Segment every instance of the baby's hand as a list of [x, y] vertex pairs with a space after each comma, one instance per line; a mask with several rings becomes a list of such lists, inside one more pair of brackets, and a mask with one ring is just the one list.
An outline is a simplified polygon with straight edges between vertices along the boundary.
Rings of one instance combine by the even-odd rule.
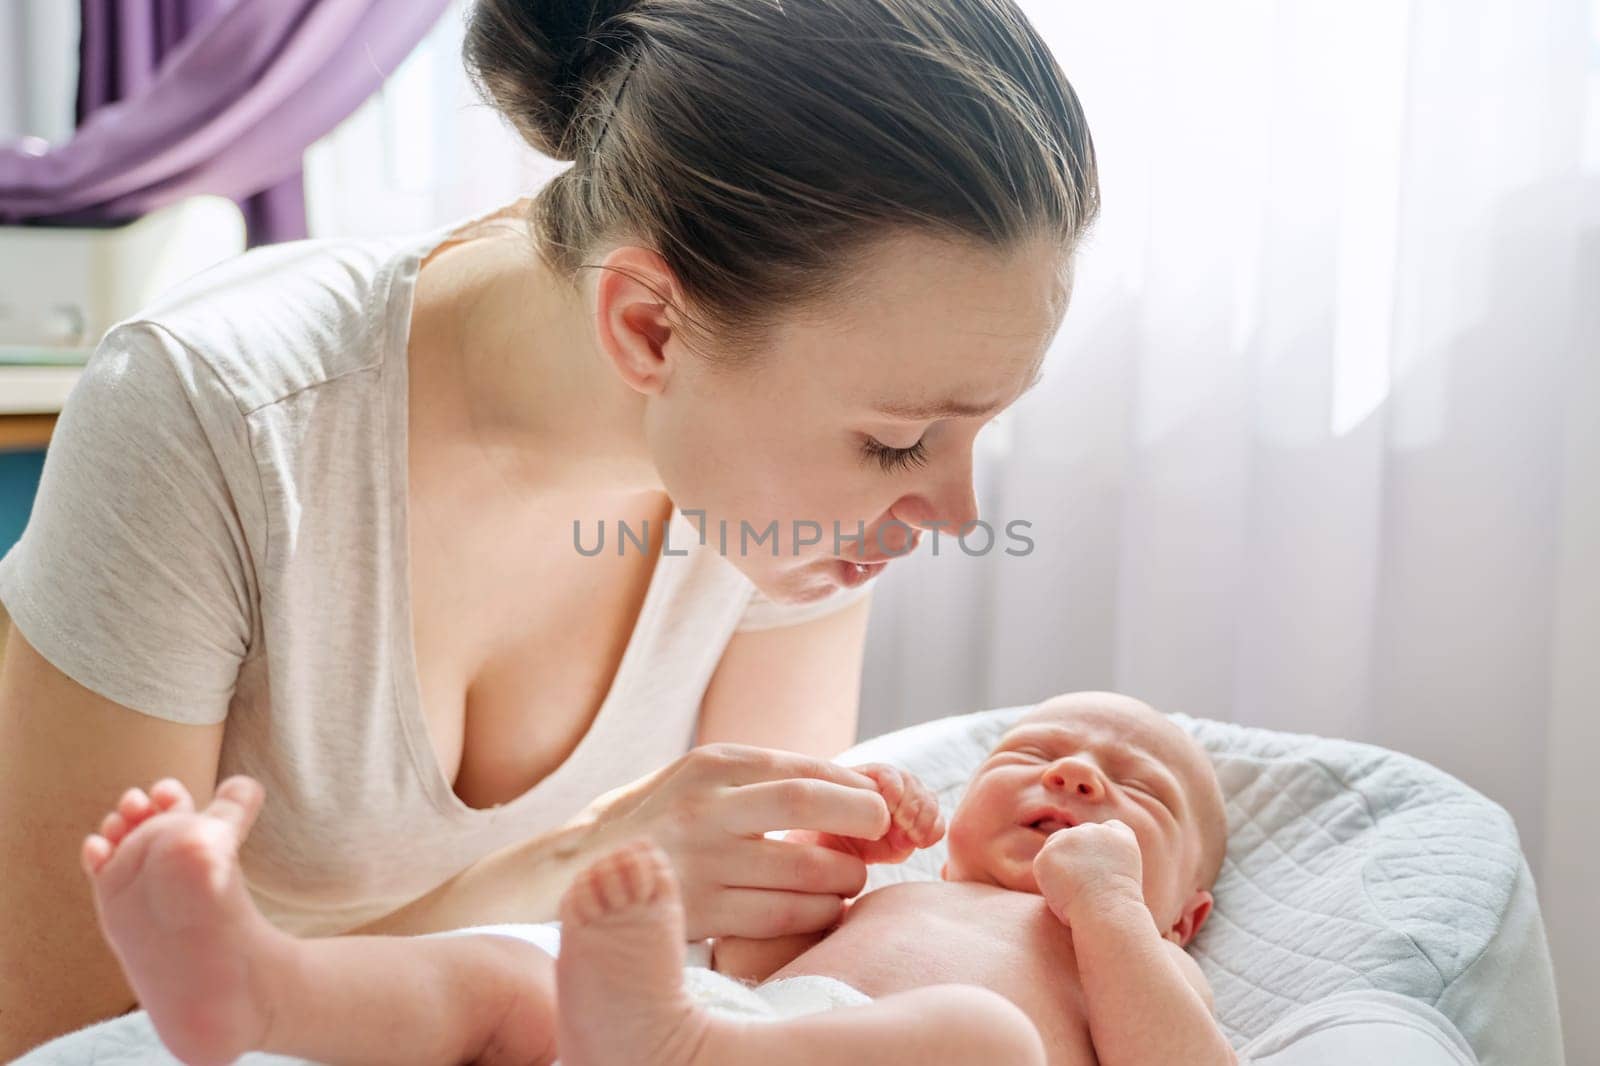
[[1115, 819], [1102, 823], [1085, 823], [1055, 832], [1046, 841], [1034, 860], [1033, 873], [1040, 892], [1053, 912], [1064, 923], [1070, 925], [1074, 912], [1081, 914], [1084, 906], [1095, 906], [1096, 902], [1129, 896], [1142, 904], [1142, 859], [1136, 835], [1125, 823]]
[[891, 824], [884, 836], [875, 841], [810, 831], [791, 831], [784, 839], [816, 844], [856, 856], [868, 864], [901, 863], [917, 850], [937, 843], [944, 835], [945, 827], [936, 796], [911, 773], [885, 764], [872, 763], [850, 768], [874, 780], [891, 814]]

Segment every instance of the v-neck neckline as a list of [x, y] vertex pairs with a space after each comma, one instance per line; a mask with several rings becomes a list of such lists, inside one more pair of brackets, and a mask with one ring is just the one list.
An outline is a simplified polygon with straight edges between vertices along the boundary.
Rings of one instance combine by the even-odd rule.
[[543, 796], [563, 794], [564, 781], [592, 759], [616, 725], [617, 709], [632, 682], [645, 640], [666, 594], [670, 558], [679, 554], [662, 550], [697, 533], [675, 506], [669, 515], [668, 531], [656, 553], [645, 595], [606, 694], [577, 745], [557, 767], [516, 797], [491, 807], [472, 807], [459, 797], [444, 772], [428, 730], [417, 663], [410, 558], [409, 418], [409, 339], [416, 282], [424, 258], [456, 233], [471, 228], [508, 209], [501, 207], [437, 229], [403, 255], [391, 259], [382, 339], [386, 429], [391, 575], [391, 637], [396, 706], [418, 778], [436, 809], [459, 822], [488, 821], [522, 811]]

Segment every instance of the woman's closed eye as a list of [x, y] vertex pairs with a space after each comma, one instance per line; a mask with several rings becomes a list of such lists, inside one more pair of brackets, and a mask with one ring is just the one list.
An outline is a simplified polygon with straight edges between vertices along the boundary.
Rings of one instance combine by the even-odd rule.
[[863, 446], [863, 453], [866, 458], [877, 460], [884, 472], [894, 472], [925, 464], [927, 460], [925, 441], [921, 439], [908, 448], [897, 448], [886, 445], [872, 437], [867, 437]]

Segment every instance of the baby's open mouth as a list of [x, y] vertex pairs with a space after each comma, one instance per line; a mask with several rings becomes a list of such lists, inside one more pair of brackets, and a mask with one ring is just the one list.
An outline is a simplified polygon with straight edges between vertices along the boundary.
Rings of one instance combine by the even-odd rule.
[[1027, 827], [1048, 836], [1048, 835], [1065, 828], [1071, 828], [1075, 823], [1064, 816], [1044, 816], [1027, 823]]

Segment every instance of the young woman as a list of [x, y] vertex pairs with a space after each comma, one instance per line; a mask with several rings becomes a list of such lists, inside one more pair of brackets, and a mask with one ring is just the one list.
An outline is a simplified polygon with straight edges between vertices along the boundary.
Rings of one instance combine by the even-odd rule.
[[689, 936], [766, 936], [825, 928], [866, 876], [858, 856], [761, 836], [791, 826], [862, 838], [882, 835], [888, 815], [870, 779], [821, 761], [853, 741], [869, 581], [921, 532], [975, 519], [970, 453], [977, 432], [1032, 384], [1069, 297], [1071, 254], [1098, 206], [1093, 148], [1072, 88], [1011, 0], [479, 0], [465, 58], [487, 97], [535, 147], [575, 164], [531, 199], [430, 233], [386, 241], [312, 241], [259, 249], [209, 272], [107, 334], [62, 416], [28, 530], [0, 567], [0, 595], [14, 623], [0, 696], [0, 1059], [134, 1003], [95, 922], [77, 847], [100, 813], [134, 784], [170, 775], [202, 798], [233, 772], [257, 777], [271, 796], [240, 858], [253, 897], [273, 921], [294, 933], [415, 933], [490, 922], [548, 920], [572, 875], [625, 838], [648, 834], [666, 851], [683, 885]]

